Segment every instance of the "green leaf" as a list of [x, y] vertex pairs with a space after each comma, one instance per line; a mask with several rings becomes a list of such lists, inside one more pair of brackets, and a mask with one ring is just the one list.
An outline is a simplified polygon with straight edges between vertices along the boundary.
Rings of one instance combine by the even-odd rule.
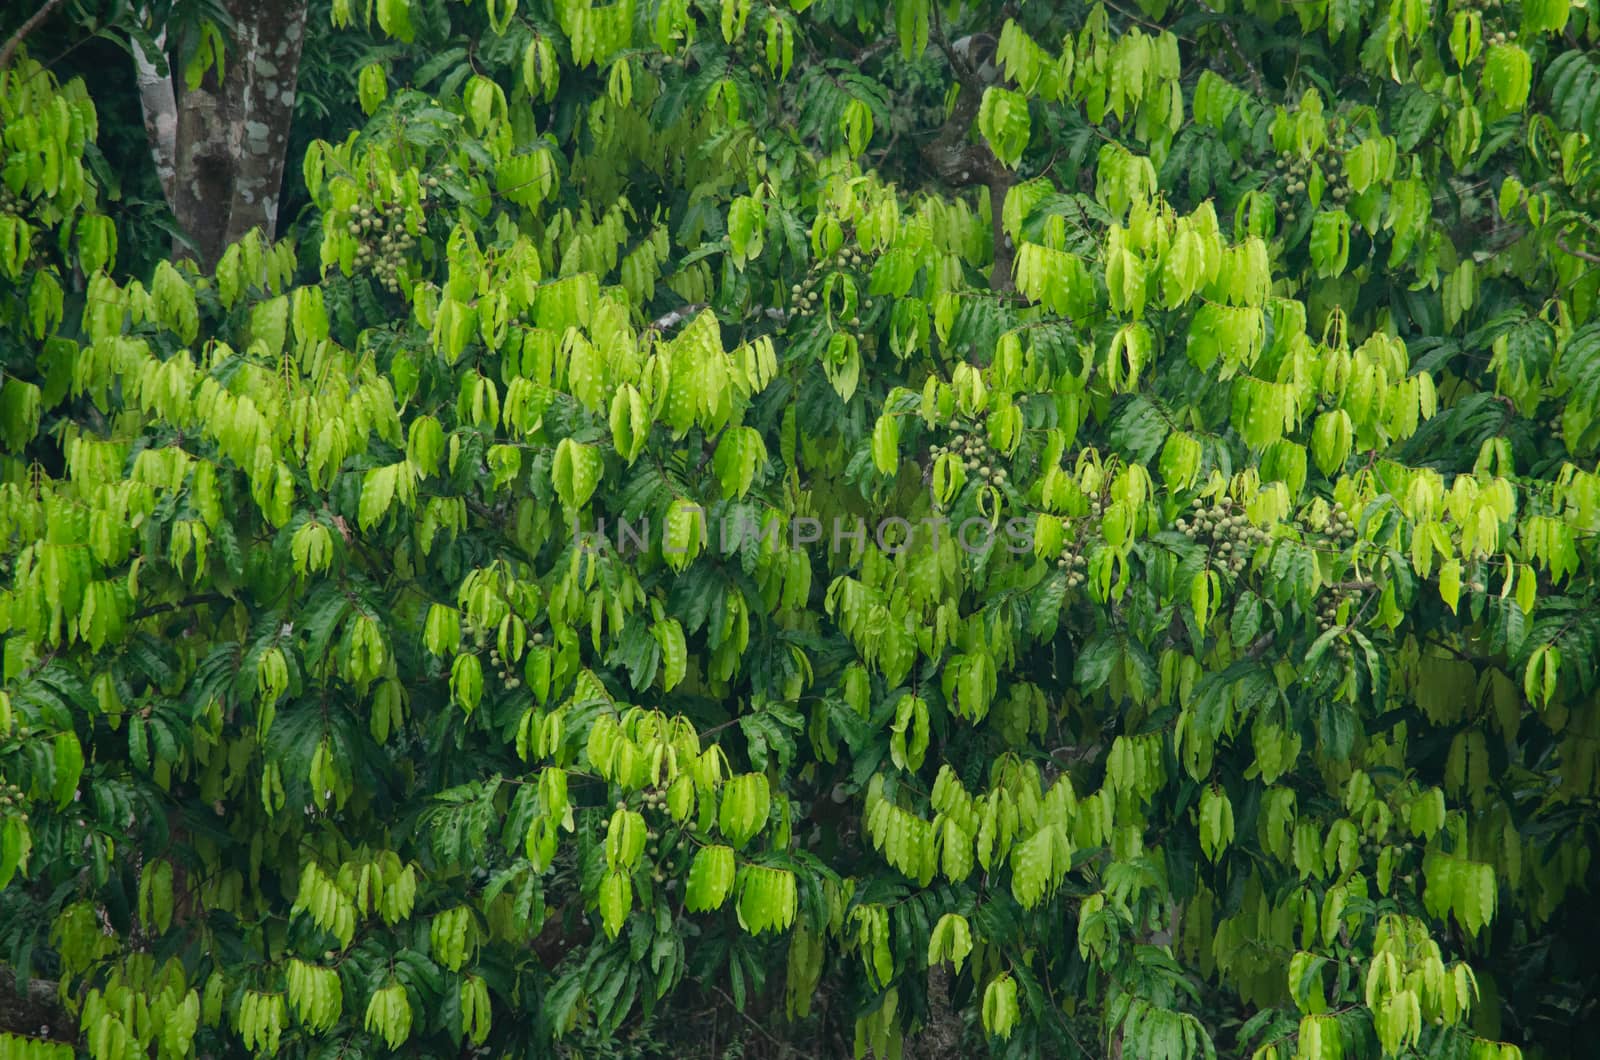
[[552, 466], [552, 479], [557, 495], [566, 511], [575, 515], [589, 500], [599, 483], [603, 470], [603, 460], [595, 446], [575, 442], [572, 438], [565, 438], [557, 445]]
[[632, 907], [632, 885], [627, 874], [619, 869], [606, 873], [600, 885], [598, 903], [602, 916], [603, 927], [610, 938], [617, 938]]
[[983, 997], [982, 1016], [984, 1028], [988, 1034], [1005, 1039], [1009, 1038], [1020, 1016], [1020, 1011], [1017, 1000], [1017, 983], [1009, 973], [1002, 973], [987, 984]]

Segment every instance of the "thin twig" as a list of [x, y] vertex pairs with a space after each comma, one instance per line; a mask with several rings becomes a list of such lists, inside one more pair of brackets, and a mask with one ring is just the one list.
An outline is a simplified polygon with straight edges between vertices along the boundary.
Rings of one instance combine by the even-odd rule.
[[954, 50], [943, 29], [939, 3], [930, 4], [931, 26], [934, 40], [938, 44], [957, 75], [958, 79], [964, 83], [971, 84], [976, 82], [976, 74]]
[[788, 1050], [785, 1044], [747, 1013], [742, 1010], [726, 992], [714, 984], [709, 984], [713, 990], [732, 1006], [737, 1013], [748, 1023], [759, 1032], [770, 1042], [778, 1048], [780, 1056], [787, 1054]]
[[[1107, 6], [1134, 22], [1151, 30], [1158, 36], [1171, 30], [1142, 16], [1138, 12], [1131, 11], [1117, 3], [1116, 0], [1107, 0]], [[1181, 40], [1185, 40], [1191, 43], [1197, 43], [1190, 38], [1183, 37], [1179, 34], [1173, 33]]]
[[1558, 231], [1555, 237], [1556, 244], [1563, 252], [1571, 256], [1591, 263], [1600, 264], [1600, 256], [1586, 251], [1570, 247], [1565, 241], [1563, 232]]

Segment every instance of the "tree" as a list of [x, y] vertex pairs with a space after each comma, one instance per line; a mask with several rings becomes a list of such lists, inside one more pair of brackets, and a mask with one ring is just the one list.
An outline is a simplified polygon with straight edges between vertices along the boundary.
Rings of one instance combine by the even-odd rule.
[[[62, 1020], [13, 1025], [0, 1050], [42, 1054], [1579, 1056], [1597, 1025], [1588, 887], [1600, 816], [1600, 100], [1590, 9], [1363, 5], [378, 2], [369, 62], [358, 71], [363, 129], [329, 128], [305, 153], [309, 224], [273, 244], [243, 229], [211, 268], [118, 273], [116, 221], [85, 158], [97, 132], [84, 85], [25, 53], [0, 75], [0, 944], [20, 986], [55, 982]], [[318, 33], [372, 33], [344, 3]]]

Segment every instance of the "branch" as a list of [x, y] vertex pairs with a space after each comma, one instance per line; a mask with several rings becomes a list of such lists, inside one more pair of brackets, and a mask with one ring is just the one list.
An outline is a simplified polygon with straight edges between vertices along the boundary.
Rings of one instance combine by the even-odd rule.
[[953, 382], [951, 370], [944, 355], [936, 334], [929, 333], [929, 351], [932, 356], [935, 368], [946, 383]]
[[986, 143], [968, 143], [972, 122], [976, 118], [987, 83], [983, 75], [994, 68], [977, 50], [983, 40], [993, 40], [986, 34], [972, 34], [952, 44], [946, 37], [936, 4], [931, 7], [931, 35], [947, 57], [961, 87], [950, 116], [921, 151], [923, 159], [943, 181], [957, 187], [983, 183], [990, 192], [993, 261], [989, 284], [994, 292], [1006, 293], [1014, 289], [1012, 270], [1014, 251], [1004, 231], [1003, 212], [1005, 199], [1016, 177], [993, 153]]
[[882, 52], [896, 45], [898, 41], [894, 34], [885, 35], [870, 43], [858, 46], [849, 40], [836, 29], [824, 24], [823, 30], [838, 46], [839, 54], [848, 54], [851, 65], [859, 67]]
[[929, 1060], [957, 1060], [962, 1054], [962, 1041], [964, 1026], [961, 1016], [953, 1011], [950, 1001], [950, 972], [943, 962], [935, 962], [927, 969], [927, 1016], [923, 1027], [914, 1038], [915, 1056]]
[[42, 6], [10, 36], [0, 48], [0, 71], [6, 70], [23, 41], [41, 25], [60, 4], [62, 0], [47, 0]]
[[193, 597], [150, 605], [135, 612], [131, 617], [134, 622], [166, 613], [206, 605], [232, 602], [230, 598], [221, 592], [208, 592]]
[[257, 0], [228, 0], [240, 54], [227, 66], [224, 89], [228, 102], [228, 139], [232, 156], [232, 186], [224, 246], [238, 241], [255, 228], [269, 241], [277, 236], [279, 206], [305, 33], [307, 0], [279, 0], [275, 3], [262, 3]]
[[1219, 27], [1222, 31], [1235, 55], [1250, 76], [1253, 88], [1258, 98], [1265, 98], [1264, 82], [1260, 71], [1250, 61], [1241, 47], [1231, 25], [1224, 15], [1220, 13], [1204, 0], [1196, 0], [1197, 5], [1217, 18]]
[[857, 52], [853, 58], [853, 64], [859, 67], [883, 52], [897, 46], [899, 42], [896, 36], [890, 34], [881, 38]]
[[930, 4], [930, 11], [931, 19], [930, 23], [932, 39], [938, 44], [957, 74], [959, 79], [970, 73], [958, 59], [952, 49], [950, 43], [943, 30], [939, 4]]
[[995, 159], [989, 177], [992, 237], [994, 245], [990, 287], [995, 292], [1008, 293], [1014, 290], [1013, 265], [1015, 249], [1010, 238], [1005, 232], [1003, 214], [1005, 200], [1015, 179], [1011, 171]]
[[[645, 327], [647, 331], [664, 331], [675, 327], [684, 322], [692, 316], [708, 307], [708, 303], [701, 302], [686, 305], [658, 317]], [[781, 308], [756, 306], [761, 316], [774, 321], [780, 326], [787, 324], [793, 314]]]

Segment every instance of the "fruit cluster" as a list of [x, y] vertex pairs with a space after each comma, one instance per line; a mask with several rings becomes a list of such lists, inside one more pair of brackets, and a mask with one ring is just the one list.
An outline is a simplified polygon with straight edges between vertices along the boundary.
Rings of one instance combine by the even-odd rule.
[[1088, 515], [1082, 520], [1090, 525], [1082, 529], [1076, 539], [1065, 544], [1056, 557], [1056, 569], [1067, 572], [1066, 584], [1069, 589], [1074, 589], [1083, 585], [1086, 580], [1088, 530], [1098, 523], [1105, 510], [1105, 502], [1099, 495], [1090, 498]]
[[970, 434], [956, 434], [948, 447], [934, 444], [931, 448], [931, 453], [936, 458], [947, 453], [953, 454], [962, 462], [969, 474], [975, 476], [984, 483], [998, 487], [1005, 483], [1008, 476], [1004, 468], [1000, 466], [999, 457], [989, 446], [985, 437], [975, 431]]
[[1220, 568], [1234, 575], [1242, 573], [1253, 550], [1269, 540], [1269, 533], [1251, 524], [1245, 515], [1236, 512], [1233, 498], [1226, 496], [1208, 506], [1200, 497], [1193, 500], [1189, 518], [1178, 517], [1175, 528], [1192, 540], [1206, 545], [1214, 563]]
[[[1484, 23], [1503, 11], [1505, 0], [1458, 0], [1454, 7], [1455, 11], [1462, 13], [1477, 12]], [[1483, 36], [1483, 42], [1488, 45], [1498, 45], [1517, 41], [1519, 32], [1514, 28], [1507, 30], [1503, 29], [1487, 32], [1487, 24]]]
[[[1356, 536], [1356, 523], [1340, 502], [1335, 501], [1331, 507], [1323, 511], [1314, 510], [1301, 522], [1311, 531], [1324, 535], [1341, 547], [1350, 543]], [[1359, 602], [1357, 590], [1346, 587], [1334, 587], [1324, 594], [1318, 602], [1315, 614], [1319, 635], [1341, 626], [1340, 613], [1346, 606], [1344, 624], [1349, 623]], [[1341, 637], [1335, 641], [1333, 647], [1338, 658], [1349, 659], [1351, 646]]]
[[0, 814], [9, 814], [14, 813], [21, 821], [26, 822], [28, 818], [25, 808], [28, 804], [22, 789], [9, 781], [0, 780]]
[[1312, 529], [1333, 538], [1341, 545], [1354, 540], [1356, 533], [1355, 522], [1340, 502], [1336, 501], [1324, 518], [1311, 524]]
[[[26, 199], [15, 193], [4, 183], [0, 181], [0, 214], [21, 217], [27, 217], [31, 203]], [[45, 267], [45, 232], [35, 224], [32, 229], [27, 267], [37, 269]]]
[[[670, 837], [664, 837], [660, 830], [652, 822], [647, 829], [646, 838], [647, 842], [645, 854], [657, 865], [652, 877], [656, 883], [662, 883], [666, 878], [666, 874], [662, 866], [662, 854], [665, 849], [670, 856], [672, 844]], [[664, 790], [651, 788], [645, 791], [642, 797], [642, 808], [645, 813], [656, 816], [667, 813], [667, 796]], [[625, 803], [619, 803], [618, 808], [625, 808]]]
[[358, 267], [370, 269], [384, 288], [391, 293], [400, 292], [400, 277], [407, 253], [415, 247], [415, 239], [403, 226], [403, 213], [398, 207], [375, 209], [363, 205], [353, 211], [347, 230], [361, 239], [355, 255], [355, 262]]
[[1083, 542], [1075, 541], [1063, 546], [1056, 560], [1056, 567], [1067, 572], [1066, 581], [1067, 588], [1077, 588], [1085, 582], [1086, 559], [1083, 554]]
[[[385, 290], [395, 295], [401, 291], [401, 276], [407, 255], [416, 247], [416, 239], [405, 227], [405, 211], [398, 203], [385, 206], [359, 206], [354, 209], [347, 224], [347, 232], [359, 240], [355, 258], [356, 266], [371, 270]], [[430, 192], [439, 188], [439, 177], [429, 176], [422, 179], [418, 199], [426, 206]], [[454, 174], [454, 166], [446, 164], [441, 170], [446, 179]], [[426, 228], [425, 214], [419, 227]]]
[[509, 664], [502, 657], [496, 648], [491, 648], [489, 652], [490, 663], [494, 670], [496, 676], [508, 690], [516, 690], [522, 683], [521, 679], [512, 672]]
[[[803, 280], [790, 286], [793, 313], [811, 315], [817, 311], [820, 301], [819, 291], [823, 281], [822, 271], [830, 266], [836, 269], [855, 268], [864, 265], [865, 257], [858, 248], [845, 245], [828, 258], [813, 260]], [[863, 297], [860, 303], [861, 310], [870, 310], [874, 304], [870, 297]], [[862, 321], [857, 314], [844, 322], [851, 327], [859, 327]]]
[[1317, 619], [1319, 632], [1326, 632], [1334, 627], [1338, 622], [1339, 609], [1348, 602], [1353, 604], [1356, 593], [1346, 589], [1333, 589], [1321, 597], [1317, 609]]
[[[1319, 635], [1344, 626], [1352, 625], [1356, 610], [1360, 602], [1355, 591], [1341, 588], [1336, 588], [1323, 596], [1317, 607], [1316, 616]], [[1347, 638], [1339, 637], [1332, 642], [1333, 651], [1338, 658], [1348, 661], [1351, 655], [1351, 648]], [[1340, 610], [1349, 605], [1342, 623], [1340, 619]]]
[[818, 296], [813, 289], [809, 289], [801, 284], [797, 283], [791, 286], [791, 294], [795, 311], [799, 313], [814, 314], [818, 301]]
[[1324, 200], [1342, 208], [1352, 196], [1353, 192], [1348, 182], [1343, 159], [1345, 151], [1355, 143], [1346, 132], [1335, 143], [1332, 139], [1309, 158], [1293, 157], [1278, 157], [1274, 166], [1285, 179], [1285, 223], [1293, 224], [1299, 216], [1297, 205], [1288, 201], [1287, 197], [1307, 194], [1313, 165], [1319, 169], [1325, 181]]
[[[465, 623], [465, 632], [471, 639], [475, 650], [479, 652], [488, 650], [489, 661], [495, 675], [509, 691], [522, 687], [523, 681], [512, 668], [513, 664], [502, 656], [497, 647], [489, 644], [489, 631], [470, 622]], [[529, 643], [536, 647], [544, 645], [545, 637], [541, 632], [534, 632], [529, 637]]]

